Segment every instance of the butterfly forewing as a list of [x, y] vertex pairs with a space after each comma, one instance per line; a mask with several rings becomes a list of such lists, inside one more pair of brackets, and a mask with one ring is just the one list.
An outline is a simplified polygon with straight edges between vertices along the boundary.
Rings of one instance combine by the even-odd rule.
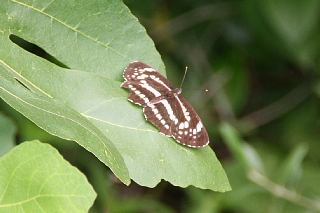
[[128, 99], [133, 102], [140, 105], [144, 106], [152, 100], [153, 98], [158, 97], [167, 92], [173, 89], [171, 82], [167, 79], [159, 72], [148, 65], [142, 62], [137, 61], [130, 64], [125, 70], [123, 75], [126, 80], [121, 86], [125, 88], [128, 88], [132, 91]]
[[124, 72], [124, 77], [126, 80], [121, 86], [125, 88], [129, 88], [131, 92], [128, 99], [134, 103], [138, 104], [144, 107], [144, 112], [146, 119], [158, 127], [159, 131], [167, 136], [175, 138], [178, 142], [191, 147], [201, 147], [206, 146], [209, 142], [209, 138], [206, 130], [201, 121], [201, 120], [193, 108], [186, 100], [179, 95], [181, 91], [179, 88], [174, 90], [171, 82], [160, 73], [145, 63], [137, 61], [130, 64]]

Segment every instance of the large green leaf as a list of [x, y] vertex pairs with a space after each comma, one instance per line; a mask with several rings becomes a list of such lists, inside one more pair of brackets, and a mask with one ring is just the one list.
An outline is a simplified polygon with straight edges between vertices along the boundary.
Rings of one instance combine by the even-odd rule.
[[96, 195], [93, 189], [84, 175], [62, 158], [56, 149], [47, 144], [42, 144], [37, 141], [26, 142], [18, 146], [6, 155], [0, 159], [0, 212], [87, 212], [92, 205]]
[[[1, 13], [1, 45], [5, 51], [0, 52], [1, 95], [5, 101], [50, 133], [69, 140], [74, 140], [94, 154], [110, 168], [124, 183], [129, 184], [129, 177], [141, 185], [153, 187], [163, 179], [182, 187], [193, 185], [197, 187], [219, 191], [228, 191], [230, 187], [226, 176], [219, 162], [210, 147], [195, 149], [186, 147], [177, 143], [172, 139], [159, 134], [158, 130], [144, 119], [141, 108], [127, 101], [128, 91], [120, 87], [123, 69], [132, 61], [139, 60], [147, 63], [164, 73], [164, 66], [158, 53], [155, 49], [152, 41], [148, 36], [143, 28], [121, 1], [114, 0], [54, 1], [48, 0], [36, 1], [8, 1], [0, 3]], [[64, 69], [31, 54], [10, 41], [9, 34], [13, 34], [39, 46], [71, 69]]]

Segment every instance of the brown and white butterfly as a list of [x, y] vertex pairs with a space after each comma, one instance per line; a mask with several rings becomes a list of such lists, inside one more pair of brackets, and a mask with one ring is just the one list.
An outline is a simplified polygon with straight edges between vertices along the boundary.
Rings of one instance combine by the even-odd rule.
[[126, 81], [121, 86], [130, 90], [130, 94], [128, 100], [143, 107], [143, 111], [146, 119], [152, 123], [158, 128], [160, 132], [169, 137], [173, 137], [177, 141], [182, 144], [191, 147], [203, 147], [209, 144], [209, 136], [200, 118], [188, 101], [179, 95], [182, 91], [181, 87], [174, 89], [172, 83], [158, 71], [143, 62], [135, 61], [130, 64], [125, 70], [123, 76]]

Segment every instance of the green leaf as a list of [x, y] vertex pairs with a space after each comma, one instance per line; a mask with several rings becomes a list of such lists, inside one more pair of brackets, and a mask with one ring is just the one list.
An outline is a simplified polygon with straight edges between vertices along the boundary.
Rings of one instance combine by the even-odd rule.
[[12, 120], [11, 120], [3, 114], [0, 112], [0, 153], [0, 157], [7, 153], [8, 152], [13, 148], [14, 148], [14, 140], [16, 131], [16, 127]]
[[43, 144], [37, 141], [23, 143], [15, 148], [5, 156], [0, 159], [0, 212], [87, 212], [92, 205], [96, 195], [93, 189], [83, 174], [79, 170], [72, 166], [62, 158], [58, 151], [48, 144]]
[[[3, 87], [0, 93], [4, 100], [42, 128], [54, 135], [70, 140], [74, 140], [94, 154], [112, 170], [119, 179], [129, 185], [129, 177], [139, 184], [144, 186], [153, 187], [163, 179], [182, 187], [193, 185], [200, 188], [211, 189], [217, 191], [227, 191], [231, 189], [224, 170], [210, 147], [195, 149], [183, 146], [159, 133], [157, 129], [144, 119], [142, 112], [142, 108], [127, 101], [128, 91], [120, 87], [124, 68], [132, 61], [139, 60], [147, 63], [164, 73], [164, 66], [158, 53], [155, 49], [152, 41], [143, 28], [121, 1], [101, 0], [74, 2], [56, 1], [41, 1], [23, 2], [12, 1], [0, 3], [0, 8], [5, 8], [1, 15], [3, 24], [1, 28], [1, 45], [5, 51], [0, 52], [0, 82]], [[70, 69], [65, 69], [57, 66], [24, 50], [10, 41], [9, 37], [11, 33], [37, 45], [41, 47]]]
[[[62, 138], [76, 141], [85, 148], [93, 153], [113, 171], [119, 178], [128, 185], [130, 182], [127, 169], [122, 157], [115, 147], [110, 141], [107, 136], [103, 135], [96, 126], [95, 126], [83, 115], [72, 106], [72, 103], [67, 103], [64, 99], [69, 98], [69, 101], [76, 101], [79, 97], [75, 95], [72, 99], [68, 93], [74, 89], [72, 84], [67, 84], [64, 93], [60, 89], [64, 89], [62, 85], [59, 89], [58, 87], [62, 83], [64, 86], [63, 82], [59, 81], [61, 74], [69, 73], [69, 70], [58, 72], [55, 76], [50, 79], [46, 80], [40, 71], [46, 68], [39, 63], [39, 72], [27, 73], [30, 74], [38, 75], [38, 81], [52, 82], [57, 81], [58, 83], [50, 85], [58, 88], [53, 88], [51, 92], [46, 93], [46, 96], [34, 93], [30, 88], [33, 89], [31, 83], [28, 90], [14, 79], [11, 73], [7, 73], [3, 72], [3, 78], [1, 80], [1, 84], [3, 87], [0, 93], [3, 99], [17, 110], [23, 114], [35, 123], [50, 133], [58, 136]], [[80, 75], [73, 75], [73, 78], [65, 78], [65, 80], [75, 83], [77, 78], [86, 81]], [[58, 96], [54, 98], [51, 96], [58, 92], [65, 97], [60, 99]], [[83, 107], [81, 101], [90, 101], [90, 99], [84, 99], [78, 102], [78, 107]], [[33, 80], [33, 85], [41, 85], [34, 80]], [[23, 80], [29, 80], [29, 77], [25, 77]], [[51, 90], [49, 84], [47, 90]], [[50, 78], [50, 74], [46, 77]], [[43, 87], [42, 89], [47, 89]]]
[[302, 167], [302, 162], [306, 156], [308, 151], [308, 146], [305, 144], [299, 144], [294, 147], [294, 148], [281, 164], [280, 167], [279, 171], [277, 174], [277, 182], [292, 188], [298, 184], [301, 179], [303, 170]]
[[259, 155], [253, 147], [241, 139], [241, 137], [238, 131], [233, 127], [229, 124], [224, 122], [219, 127], [222, 136], [224, 140], [227, 144], [230, 150], [233, 154], [237, 160], [246, 170], [248, 172], [253, 169], [255, 169], [263, 174], [265, 173], [264, 170], [264, 166], [261, 159]]

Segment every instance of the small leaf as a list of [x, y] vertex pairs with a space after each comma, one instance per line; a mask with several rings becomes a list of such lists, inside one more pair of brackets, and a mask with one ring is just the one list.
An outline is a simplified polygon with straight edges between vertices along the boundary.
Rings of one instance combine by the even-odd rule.
[[251, 170], [251, 169], [255, 169], [263, 174], [264, 172], [264, 166], [262, 161], [259, 155], [253, 147], [247, 143], [242, 140], [236, 129], [231, 126], [230, 124], [226, 123], [222, 123], [220, 126], [220, 131], [222, 136], [235, 157], [236, 157], [239, 163], [240, 161], [242, 165], [247, 171], [247, 172]]
[[38, 141], [22, 143], [6, 155], [0, 159], [0, 212], [87, 212], [92, 205], [96, 195], [93, 189], [83, 174], [77, 169], [63, 159], [56, 149], [47, 144], [43, 144]]
[[306, 155], [308, 151], [308, 146], [305, 144], [300, 144], [294, 147], [294, 148], [281, 164], [280, 167], [277, 177], [277, 182], [285, 185], [289, 187], [292, 187], [297, 185], [301, 179], [302, 173], [302, 162]]

